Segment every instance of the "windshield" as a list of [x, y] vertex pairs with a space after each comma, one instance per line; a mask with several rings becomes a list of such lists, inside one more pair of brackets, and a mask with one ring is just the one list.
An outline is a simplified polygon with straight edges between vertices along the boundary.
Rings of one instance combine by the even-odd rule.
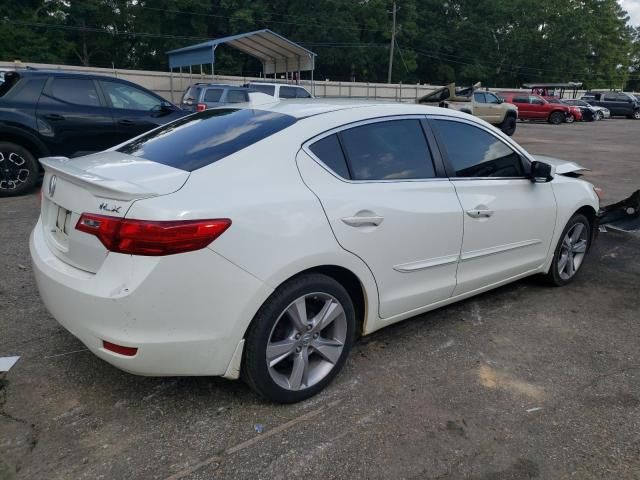
[[117, 151], [191, 172], [220, 160], [292, 125], [297, 121], [294, 117], [277, 113], [250, 109], [211, 109], [174, 121], [122, 146]]

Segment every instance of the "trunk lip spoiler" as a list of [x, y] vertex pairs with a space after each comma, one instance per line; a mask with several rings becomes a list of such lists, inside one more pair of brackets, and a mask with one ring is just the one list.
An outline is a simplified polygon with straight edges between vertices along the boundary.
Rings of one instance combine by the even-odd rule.
[[60, 156], [41, 157], [39, 161], [46, 171], [52, 174], [58, 175], [72, 183], [82, 186], [90, 183], [96, 196], [104, 197], [123, 200], [129, 200], [153, 197], [160, 194], [156, 192], [152, 192], [138, 184], [127, 181], [107, 178], [88, 172], [73, 165], [72, 161], [68, 157]]

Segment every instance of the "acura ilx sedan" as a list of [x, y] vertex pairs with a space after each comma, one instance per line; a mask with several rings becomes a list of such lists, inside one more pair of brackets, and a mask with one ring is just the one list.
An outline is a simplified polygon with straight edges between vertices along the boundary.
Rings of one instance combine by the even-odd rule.
[[571, 282], [582, 265], [596, 231], [598, 198], [591, 184], [574, 177], [578, 166], [557, 160], [533, 157], [507, 136], [480, 119], [455, 111], [410, 104], [351, 103], [297, 100], [254, 107], [213, 109], [185, 117], [103, 152], [71, 160], [60, 157], [45, 158], [41, 216], [30, 238], [30, 248], [41, 298], [52, 315], [96, 355], [123, 370], [142, 375], [213, 375], [243, 379], [260, 395], [275, 402], [296, 402], [322, 390], [341, 369], [357, 336], [530, 275], [540, 274], [557, 287]]

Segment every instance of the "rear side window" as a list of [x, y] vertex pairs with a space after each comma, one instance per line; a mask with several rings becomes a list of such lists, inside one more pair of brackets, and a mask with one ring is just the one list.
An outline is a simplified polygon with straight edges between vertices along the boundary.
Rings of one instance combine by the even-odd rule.
[[408, 119], [406, 120], [393, 120], [374, 123], [352, 128], [341, 132], [342, 145], [347, 156], [353, 180], [379, 180], [422, 179], [436, 177], [430, 152], [419, 120]]
[[182, 102], [185, 103], [189, 102], [198, 101], [200, 95], [201, 89], [200, 87], [190, 87], [186, 92], [183, 97]]
[[204, 102], [219, 102], [221, 98], [223, 91], [223, 89], [215, 88], [211, 88], [213, 89], [206, 89], [205, 92], [204, 98]]
[[96, 88], [93, 80], [89, 79], [69, 78], [54, 78], [51, 87], [51, 93], [52, 97], [67, 103], [86, 106], [100, 106], [100, 102]]
[[188, 171], [193, 171], [213, 163], [253, 144], [292, 125], [297, 120], [292, 116], [258, 110], [240, 109], [214, 109], [191, 115], [165, 125], [121, 147], [117, 151]]
[[275, 96], [275, 86], [271, 85], [255, 84], [249, 84], [250, 88], [256, 91], [264, 93], [273, 96]]
[[521, 103], [528, 104], [529, 102], [529, 97], [520, 96], [516, 96], [513, 98], [513, 102], [516, 103]]
[[248, 101], [245, 91], [237, 90], [230, 90], [227, 95], [227, 102], [230, 103], [240, 103]]
[[0, 82], [0, 97], [3, 97], [7, 92], [11, 90], [13, 86], [17, 83], [21, 76], [16, 72], [10, 71], [8, 72], [2, 72], [2, 82]]
[[322, 139], [316, 142], [309, 147], [312, 152], [326, 165], [338, 175], [344, 178], [350, 178], [349, 172], [345, 158], [336, 133]]
[[482, 129], [465, 123], [445, 120], [434, 120], [433, 123], [446, 152], [448, 160], [455, 177], [524, 177], [524, 171], [521, 157], [505, 143]]

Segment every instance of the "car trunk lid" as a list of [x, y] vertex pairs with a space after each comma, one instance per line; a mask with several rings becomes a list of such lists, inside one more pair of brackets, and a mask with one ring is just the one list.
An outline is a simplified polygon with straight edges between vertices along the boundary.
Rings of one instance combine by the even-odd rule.
[[76, 225], [82, 213], [124, 217], [135, 200], [170, 194], [180, 189], [189, 177], [189, 172], [115, 151], [108, 151], [71, 160], [65, 157], [50, 157], [39, 159], [45, 170], [42, 193], [41, 222], [47, 244], [54, 254], [63, 261], [77, 268], [94, 273], [99, 269], [109, 252], [96, 237], [76, 230]]

